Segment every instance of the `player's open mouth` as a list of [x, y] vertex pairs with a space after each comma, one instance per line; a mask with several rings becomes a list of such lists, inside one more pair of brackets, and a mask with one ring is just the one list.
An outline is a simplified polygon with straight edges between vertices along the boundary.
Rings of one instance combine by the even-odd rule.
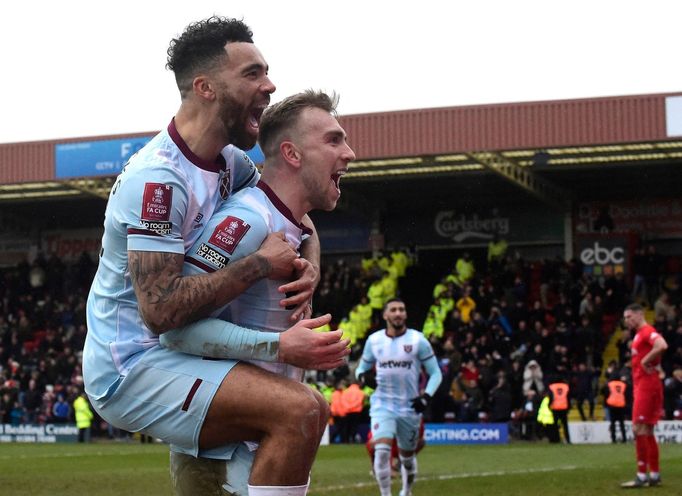
[[251, 111], [248, 118], [248, 124], [255, 134], [257, 134], [259, 130], [260, 120], [263, 113], [266, 107], [259, 107], [252, 110]]
[[331, 179], [335, 186], [337, 190], [340, 194], [340, 183], [341, 177], [347, 173], [347, 169], [337, 170], [334, 174], [331, 175]]

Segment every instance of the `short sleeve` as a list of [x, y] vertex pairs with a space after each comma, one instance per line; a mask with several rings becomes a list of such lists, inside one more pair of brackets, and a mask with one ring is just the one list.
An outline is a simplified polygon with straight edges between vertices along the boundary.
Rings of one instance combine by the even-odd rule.
[[260, 214], [237, 203], [230, 198], [213, 215], [207, 224], [203, 233], [188, 252], [185, 258], [185, 271], [190, 273], [213, 272], [224, 267], [229, 263], [240, 259], [258, 250], [263, 241], [268, 236], [268, 227]]
[[236, 192], [247, 187], [252, 187], [256, 185], [260, 179], [260, 174], [255, 164], [248, 156], [245, 152], [238, 148], [234, 147], [233, 160], [234, 158], [234, 173], [235, 177], [233, 191]]
[[116, 185], [110, 199], [110, 208], [106, 214], [114, 216], [117, 224], [123, 226], [127, 231], [127, 250], [184, 253], [182, 229], [188, 207], [187, 181], [171, 169], [159, 167], [146, 167], [122, 173], [120, 184]]

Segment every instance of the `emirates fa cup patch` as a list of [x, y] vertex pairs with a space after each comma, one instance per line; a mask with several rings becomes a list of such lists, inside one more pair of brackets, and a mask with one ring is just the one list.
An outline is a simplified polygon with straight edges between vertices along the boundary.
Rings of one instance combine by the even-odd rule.
[[140, 223], [144, 228], [159, 235], [170, 235], [172, 230], [171, 222], [169, 221], [172, 202], [173, 187], [162, 183], [145, 183]]
[[238, 244], [250, 228], [250, 225], [238, 218], [232, 216], [228, 216], [216, 227], [208, 242], [231, 255], [232, 255]]
[[158, 183], [145, 183], [143, 198], [142, 213], [141, 218], [145, 220], [158, 221], [168, 221], [170, 217], [170, 212], [172, 201], [173, 187], [169, 185]]

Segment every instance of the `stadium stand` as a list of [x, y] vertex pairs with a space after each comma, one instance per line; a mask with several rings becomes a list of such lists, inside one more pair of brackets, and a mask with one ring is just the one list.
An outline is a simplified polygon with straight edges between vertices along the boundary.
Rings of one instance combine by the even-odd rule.
[[[533, 410], [531, 416], [534, 421], [541, 395], [550, 382], [562, 377], [570, 383], [572, 394], [572, 420], [603, 420], [605, 413], [601, 394], [610, 374], [629, 376], [629, 333], [620, 327], [620, 314], [631, 300], [632, 289], [620, 275], [597, 278], [585, 274], [577, 259], [565, 262], [561, 259], [526, 261], [517, 253], [490, 264], [483, 260], [473, 276], [464, 281], [455, 269], [436, 281], [432, 303], [427, 310], [412, 308], [410, 313], [427, 316], [423, 324], [412, 319], [411, 325], [417, 328], [432, 329], [430, 321], [437, 319], [436, 331], [426, 332], [437, 354], [445, 378], [427, 414], [427, 420], [434, 422], [511, 422], [511, 432], [520, 437], [524, 431], [520, 425], [528, 418], [528, 404]], [[666, 378], [666, 419], [680, 418], [680, 387], [682, 363], [682, 304], [677, 271], [660, 275], [661, 292], [669, 302], [665, 312], [650, 309], [647, 315], [671, 345], [662, 362]], [[322, 312], [333, 310], [318, 298], [315, 309]], [[360, 277], [357, 283], [361, 289], [366, 289], [373, 279]], [[409, 276], [400, 280], [399, 290], [412, 284]], [[337, 383], [348, 380], [347, 376], [337, 374], [331, 379]], [[330, 266], [325, 268], [325, 278], [338, 271]], [[471, 316], [462, 318], [464, 299]], [[374, 321], [368, 333], [376, 331], [381, 323]], [[364, 338], [355, 342], [354, 350], [361, 349]], [[530, 374], [536, 374], [539, 380], [533, 381]]]
[[[594, 405], [594, 414], [585, 413], [586, 419], [603, 417], [600, 394], [609, 372], [629, 376], [628, 332], [619, 327], [619, 315], [630, 300], [631, 288], [616, 276], [597, 280], [582, 273], [576, 261], [544, 260], [529, 262], [517, 255], [508, 255], [499, 263], [476, 267], [475, 275], [465, 282], [446, 273], [436, 282], [430, 309], [411, 308], [411, 315], [438, 314], [442, 330], [429, 334], [445, 378], [426, 417], [431, 421], [475, 422], [480, 421], [512, 422], [518, 435], [529, 395], [538, 397], [550, 380], [560, 376], [569, 379], [575, 401], [578, 397]], [[87, 254], [72, 264], [62, 264], [58, 258], [38, 256], [30, 263], [26, 261], [0, 271], [0, 413], [3, 423], [41, 423], [65, 421], [57, 407], [60, 397], [71, 405], [81, 384], [80, 357], [86, 331], [84, 304], [95, 265]], [[391, 268], [390, 263], [382, 268], [379, 260], [392, 258], [381, 255], [355, 263], [340, 258], [325, 267], [316, 299], [316, 311], [335, 314], [334, 327], [348, 320], [358, 302], [366, 300], [367, 290]], [[678, 273], [664, 273], [660, 277], [664, 305], [655, 303], [646, 314], [671, 345], [664, 357], [666, 418], [680, 418], [682, 379], [682, 305]], [[320, 388], [344, 381], [350, 384], [350, 368], [315, 376]], [[468, 296], [474, 305], [469, 319], [463, 319], [460, 302]], [[412, 284], [409, 269], [398, 278], [397, 293]], [[539, 383], [523, 374], [533, 363], [542, 375]], [[355, 335], [353, 355], [356, 359], [367, 334]], [[382, 322], [365, 318], [368, 334], [378, 329]], [[95, 435], [107, 435], [106, 427], [95, 421]], [[413, 321], [412, 326], [422, 328], [422, 323]], [[68, 410], [68, 420], [73, 421], [73, 412]]]

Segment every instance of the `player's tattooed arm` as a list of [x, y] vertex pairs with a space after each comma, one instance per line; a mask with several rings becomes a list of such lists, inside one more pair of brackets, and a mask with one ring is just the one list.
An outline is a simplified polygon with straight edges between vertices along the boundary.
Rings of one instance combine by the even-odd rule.
[[210, 274], [183, 276], [182, 270], [184, 255], [175, 253], [128, 251], [128, 259], [131, 278], [138, 301], [140, 313], [150, 330], [159, 334], [209, 316], [211, 312], [224, 305], [236, 297], [257, 281], [272, 274], [273, 268], [269, 260], [257, 252]]

